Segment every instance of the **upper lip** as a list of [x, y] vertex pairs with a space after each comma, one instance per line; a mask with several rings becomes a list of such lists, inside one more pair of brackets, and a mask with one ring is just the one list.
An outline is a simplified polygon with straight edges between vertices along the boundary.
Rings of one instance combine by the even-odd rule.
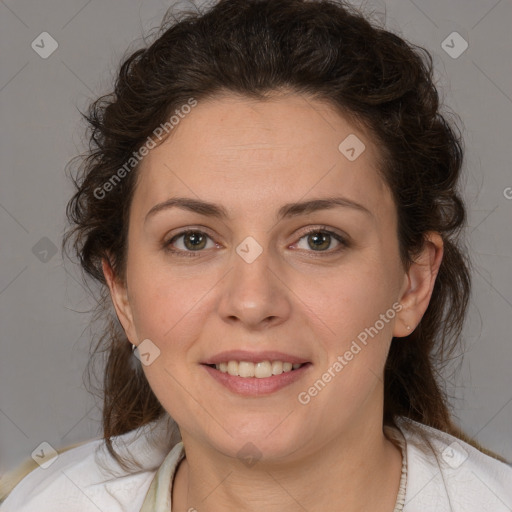
[[218, 364], [231, 361], [244, 361], [256, 363], [264, 361], [276, 361], [289, 362], [293, 364], [301, 364], [309, 362], [308, 360], [302, 357], [275, 351], [266, 351], [254, 352], [243, 350], [233, 350], [231, 351], [225, 351], [212, 356], [206, 359], [202, 364]]

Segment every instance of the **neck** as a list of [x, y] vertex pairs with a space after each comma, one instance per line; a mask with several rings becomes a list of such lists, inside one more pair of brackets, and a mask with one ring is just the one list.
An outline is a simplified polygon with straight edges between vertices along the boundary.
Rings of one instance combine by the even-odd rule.
[[175, 512], [198, 509], [202, 512], [211, 512], [221, 510], [250, 512], [263, 509], [269, 512], [306, 510], [312, 512], [331, 510], [342, 510], [346, 512], [358, 512], [369, 510], [393, 511], [399, 487], [402, 459], [399, 448], [385, 437], [380, 421], [356, 427], [325, 443], [312, 454], [297, 457], [296, 451], [294, 461], [282, 462], [260, 460], [252, 466], [245, 465], [239, 460], [219, 455], [217, 451], [206, 448], [183, 435], [187, 455], [178, 468], [173, 485], [172, 508]]

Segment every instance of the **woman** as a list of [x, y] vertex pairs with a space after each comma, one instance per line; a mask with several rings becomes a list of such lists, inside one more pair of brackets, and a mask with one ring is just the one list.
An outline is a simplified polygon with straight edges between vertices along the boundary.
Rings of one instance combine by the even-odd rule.
[[512, 508], [512, 469], [471, 442], [453, 422], [438, 374], [439, 366], [457, 346], [471, 289], [468, 265], [459, 237], [467, 215], [457, 187], [463, 158], [462, 142], [440, 112], [429, 53], [372, 24], [351, 7], [334, 1], [270, 0], [222, 0], [207, 11], [172, 23], [149, 48], [136, 51], [122, 65], [113, 94], [96, 100], [88, 113], [93, 146], [76, 181], [77, 191], [67, 207], [71, 225], [63, 244], [71, 243], [86, 273], [104, 286], [100, 310], [111, 320], [95, 350], [107, 352], [104, 382], [103, 437], [63, 451], [46, 469], [36, 468], [14, 487], [0, 509], [7, 512], [90, 510], [121, 511], [284, 511], [504, 511]]

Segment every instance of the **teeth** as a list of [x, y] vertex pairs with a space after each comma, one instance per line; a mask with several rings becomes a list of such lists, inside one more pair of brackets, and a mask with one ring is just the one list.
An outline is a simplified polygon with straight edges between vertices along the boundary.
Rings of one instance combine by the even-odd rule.
[[255, 375], [255, 366], [253, 363], [249, 362], [242, 361], [238, 363], [238, 375], [242, 377], [254, 377]]
[[[272, 375], [272, 366], [270, 362], [268, 361], [265, 361], [254, 364], [250, 363], [244, 363], [246, 364], [251, 364], [254, 368], [254, 376], [258, 378], [261, 378], [268, 377]], [[241, 367], [242, 363], [240, 363], [239, 367]], [[239, 374], [243, 377], [245, 375]]]
[[233, 376], [237, 376], [238, 374], [238, 363], [235, 361], [229, 361], [227, 367], [227, 373]]
[[300, 363], [293, 364], [289, 362], [277, 361], [270, 362], [268, 360], [255, 363], [244, 361], [232, 361], [224, 362], [215, 365], [216, 369], [233, 376], [247, 377], [266, 378], [283, 373], [286, 373], [296, 369], [302, 366]]
[[272, 374], [275, 375], [279, 375], [279, 374], [283, 373], [283, 363], [280, 361], [275, 361], [273, 362], [272, 363]]

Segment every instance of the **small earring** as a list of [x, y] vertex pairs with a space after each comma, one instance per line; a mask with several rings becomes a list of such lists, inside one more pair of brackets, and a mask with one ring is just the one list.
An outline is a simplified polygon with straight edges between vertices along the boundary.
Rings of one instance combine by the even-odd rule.
[[406, 330], [411, 330], [411, 328], [408, 324], [406, 328], [408, 329]]
[[135, 349], [138, 347], [136, 345], [132, 344], [132, 352], [136, 350]]

